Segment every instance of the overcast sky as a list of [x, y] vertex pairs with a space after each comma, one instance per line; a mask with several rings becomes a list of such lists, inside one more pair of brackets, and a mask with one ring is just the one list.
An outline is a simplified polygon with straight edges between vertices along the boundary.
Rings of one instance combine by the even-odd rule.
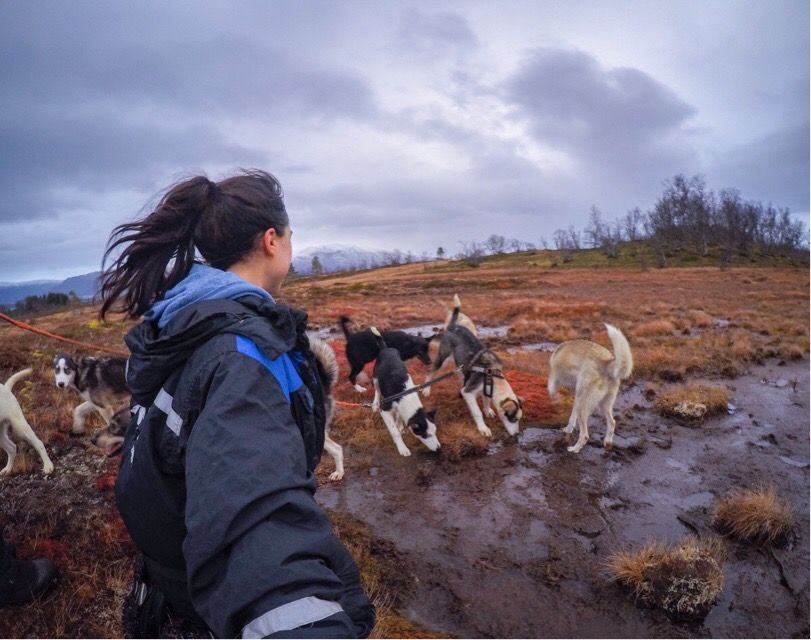
[[372, 248], [456, 252], [462, 240], [484, 239], [493, 232], [534, 242], [571, 223], [581, 229], [593, 204], [611, 219], [634, 207], [651, 208], [669, 176], [702, 173], [711, 188], [737, 187], [744, 197], [788, 207], [807, 221], [809, 194], [809, 8], [806, 0], [723, 1], [345, 2], [25, 2], [0, 3], [0, 281], [66, 277], [98, 269], [111, 227], [139, 216], [160, 191], [178, 179], [201, 171], [217, 180], [237, 167], [262, 167], [281, 180], [298, 248], [339, 243]]

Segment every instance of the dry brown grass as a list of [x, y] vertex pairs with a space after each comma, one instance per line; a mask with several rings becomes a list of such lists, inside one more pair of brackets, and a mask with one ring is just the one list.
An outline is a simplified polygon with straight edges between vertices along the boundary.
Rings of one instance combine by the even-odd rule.
[[729, 392], [724, 386], [691, 383], [686, 385], [673, 387], [660, 394], [656, 399], [655, 408], [661, 415], [692, 423], [697, 423], [709, 417], [727, 412], [729, 397]]
[[712, 316], [702, 310], [692, 309], [687, 312], [687, 317], [690, 323], [693, 327], [706, 328], [712, 326], [713, 322]]
[[673, 620], [696, 622], [703, 620], [717, 600], [723, 587], [724, 579], [722, 569], [724, 558], [723, 547], [717, 539], [701, 540], [689, 538], [680, 544], [670, 547], [653, 542], [636, 551], [622, 550], [612, 555], [606, 564], [612, 579], [630, 591], [638, 603], [644, 606], [661, 608]]
[[655, 409], [663, 416], [691, 423], [697, 423], [713, 416], [726, 412], [729, 401], [729, 392], [726, 387], [706, 384], [690, 384], [682, 386], [673, 387], [660, 394], [656, 399]]
[[780, 500], [774, 487], [763, 487], [756, 490], [746, 490], [738, 492], [724, 499], [717, 505], [713, 517], [713, 524], [722, 532], [740, 540], [760, 544], [780, 544], [785, 542], [793, 527], [793, 516], [790, 507]]
[[676, 332], [676, 328], [673, 322], [666, 320], [654, 320], [636, 325], [633, 329], [632, 335], [636, 337], [659, 336], [671, 335]]

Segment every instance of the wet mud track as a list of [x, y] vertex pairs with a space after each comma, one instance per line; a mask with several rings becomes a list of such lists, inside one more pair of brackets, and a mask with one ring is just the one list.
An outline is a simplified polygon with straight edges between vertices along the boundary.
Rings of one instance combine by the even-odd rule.
[[[323, 506], [353, 515], [407, 556], [412, 586], [400, 613], [428, 629], [466, 637], [808, 637], [809, 497], [809, 368], [806, 360], [794, 363], [754, 367], [748, 375], [727, 382], [735, 412], [692, 428], [657, 416], [637, 385], [625, 389], [615, 408], [618, 424], [615, 450], [606, 452], [600, 445], [605, 426], [596, 416], [591, 419], [591, 442], [578, 456], [567, 452], [560, 430], [523, 426], [519, 438], [492, 443], [489, 455], [452, 462], [413, 446], [411, 458], [400, 458], [393, 448], [372, 452], [372, 467], [348, 474], [342, 484], [321, 486], [317, 495]], [[658, 611], [637, 608], [630, 597], [607, 579], [604, 563], [614, 550], [639, 546], [649, 541], [675, 542], [692, 533], [707, 533], [713, 504], [736, 488], [755, 488], [762, 483], [771, 483], [796, 512], [795, 535], [788, 547], [774, 551], [728, 541], [724, 593], [701, 627], [674, 624]], [[347, 450], [347, 456], [370, 454]]]

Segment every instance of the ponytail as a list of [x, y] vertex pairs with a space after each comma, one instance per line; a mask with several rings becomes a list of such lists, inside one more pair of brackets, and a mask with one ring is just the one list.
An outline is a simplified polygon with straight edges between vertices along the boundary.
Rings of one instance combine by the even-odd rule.
[[256, 236], [272, 226], [282, 236], [289, 222], [283, 202], [281, 186], [271, 174], [262, 171], [252, 170], [230, 178], [218, 184], [200, 175], [179, 183], [167, 191], [153, 212], [141, 220], [120, 225], [113, 230], [104, 255], [103, 265], [120, 246], [128, 244], [101, 275], [101, 319], [120, 301], [115, 310], [123, 311], [131, 318], [138, 317], [189, 273], [198, 251], [210, 265], [226, 270], [253, 249]]

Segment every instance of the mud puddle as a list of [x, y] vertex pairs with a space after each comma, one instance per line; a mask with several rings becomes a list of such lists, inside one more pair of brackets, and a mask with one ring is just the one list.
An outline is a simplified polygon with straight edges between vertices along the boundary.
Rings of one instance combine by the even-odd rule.
[[[412, 458], [400, 458], [392, 447], [372, 452], [373, 468], [348, 473], [343, 483], [319, 488], [318, 500], [331, 509], [348, 513], [366, 523], [376, 535], [391, 542], [412, 561], [417, 585], [400, 612], [425, 628], [466, 637], [754, 637], [783, 637], [808, 634], [808, 582], [809, 548], [808, 467], [785, 463], [784, 457], [804, 465], [808, 460], [808, 361], [755, 368], [748, 375], [726, 383], [737, 411], [691, 429], [656, 416], [638, 387], [628, 387], [617, 403], [617, 445], [612, 452], [600, 447], [605, 425], [596, 416], [591, 418], [591, 442], [578, 456], [567, 452], [559, 430], [523, 426], [519, 437], [493, 442], [485, 456], [452, 462], [415, 446]], [[636, 608], [631, 598], [607, 581], [603, 563], [613, 551], [651, 541], [674, 542], [693, 532], [707, 532], [713, 503], [732, 490], [757, 486], [771, 482], [796, 511], [796, 536], [791, 547], [775, 552], [729, 542], [724, 592], [702, 627], [676, 626], [658, 612]], [[780, 387], [760, 383], [781, 378], [798, 382]]]

